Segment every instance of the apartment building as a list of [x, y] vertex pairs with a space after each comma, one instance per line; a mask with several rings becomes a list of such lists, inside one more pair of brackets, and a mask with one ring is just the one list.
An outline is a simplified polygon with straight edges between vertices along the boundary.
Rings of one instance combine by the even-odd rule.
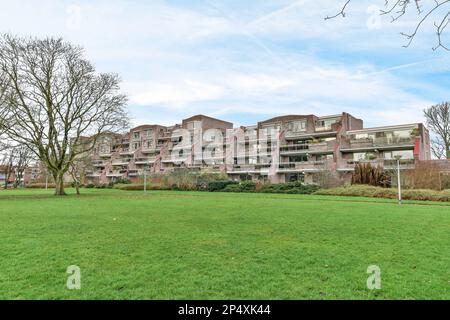
[[182, 169], [205, 172], [221, 172], [236, 180], [268, 180], [274, 182], [304, 181], [306, 183], [317, 183], [320, 172], [331, 171], [345, 181], [349, 181], [357, 163], [368, 162], [392, 171], [400, 158], [402, 170], [412, 169], [417, 161], [431, 160], [429, 132], [421, 123], [373, 128], [364, 128], [363, 121], [347, 113], [337, 115], [320, 117], [313, 115], [287, 115], [263, 121], [251, 126], [234, 128], [232, 123], [202, 115], [191, 117], [174, 126], [146, 125], [135, 128], [123, 135], [105, 133], [100, 136], [90, 158], [90, 168], [86, 175], [87, 182], [101, 184], [122, 179], [135, 180], [143, 176], [144, 172], [150, 174], [162, 174]]

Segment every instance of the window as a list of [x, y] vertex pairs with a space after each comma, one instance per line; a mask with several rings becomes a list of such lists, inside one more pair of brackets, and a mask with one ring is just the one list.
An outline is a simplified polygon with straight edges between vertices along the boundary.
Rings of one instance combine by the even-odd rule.
[[140, 143], [135, 143], [133, 144], [134, 150], [136, 150], [140, 148]]
[[152, 137], [153, 135], [153, 129], [149, 129], [145, 131], [145, 136], [148, 137]]
[[334, 160], [334, 155], [330, 154], [326, 155], [317, 155], [316, 159], [318, 160], [316, 161], [321, 161]]
[[295, 156], [289, 157], [289, 163], [306, 162], [308, 161], [308, 157], [305, 155], [301, 156]]
[[202, 122], [200, 121], [195, 121], [187, 123], [187, 129], [189, 130], [200, 129], [202, 126]]
[[292, 132], [293, 133], [305, 132], [306, 130], [307, 122], [304, 120], [300, 120], [302, 121], [293, 121], [288, 123], [288, 131]]
[[139, 139], [140, 137], [140, 133], [139, 132], [135, 132], [133, 135], [134, 139]]
[[375, 153], [371, 152], [366, 152], [368, 153], [354, 153], [353, 156], [353, 160], [356, 161], [373, 160], [375, 160], [377, 157]]
[[338, 122], [340, 120], [335, 118], [334, 119], [330, 119], [320, 120], [316, 121], [316, 130], [319, 131], [323, 131], [330, 130], [332, 129], [332, 125]]
[[152, 148], [153, 144], [153, 140], [148, 140], [146, 143], [146, 148], [148, 149]]
[[262, 128], [262, 133], [268, 136], [272, 134], [276, 134], [279, 130], [280, 132], [280, 125], [269, 125], [271, 126], [266, 126]]

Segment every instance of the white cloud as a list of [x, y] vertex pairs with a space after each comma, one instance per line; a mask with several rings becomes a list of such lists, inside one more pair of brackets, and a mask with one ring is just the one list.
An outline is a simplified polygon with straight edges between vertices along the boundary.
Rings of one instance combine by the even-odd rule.
[[[403, 50], [399, 31], [408, 31], [412, 25], [408, 19], [395, 26], [384, 19], [380, 29], [371, 30], [366, 26], [370, 15], [366, 10], [374, 1], [353, 1], [347, 17], [325, 22], [323, 18], [339, 9], [340, 2], [325, 0], [290, 0], [242, 2], [205, 1], [195, 7], [187, 2], [177, 6], [164, 0], [141, 1], [123, 0], [71, 1], [41, 0], [38, 6], [35, 0], [8, 1], [0, 0], [0, 31], [37, 35], [61, 35], [73, 42], [83, 45], [89, 58], [93, 60], [100, 71], [118, 72], [124, 80], [124, 89], [130, 96], [130, 108], [139, 123], [143, 121], [167, 123], [179, 121], [181, 116], [196, 113], [204, 113], [226, 117], [234, 113], [241, 114], [274, 115], [288, 113], [306, 113], [329, 114], [348, 111], [374, 125], [401, 122], [422, 121], [421, 110], [431, 103], [424, 93], [413, 93], [412, 86], [443, 97], [447, 91], [420, 76], [426, 72], [448, 72], [448, 63], [433, 60], [443, 56], [430, 51], [432, 40], [417, 43], [415, 49]], [[67, 11], [68, 6], [80, 6], [79, 28], [68, 28], [68, 19], [73, 18], [74, 10]], [[401, 74], [405, 69], [413, 71], [407, 75]], [[415, 62], [426, 60], [426, 66]]]
[[131, 102], [140, 105], [144, 105], [163, 104], [176, 106], [184, 106], [190, 103], [218, 99], [224, 96], [224, 91], [222, 87], [190, 80], [186, 80], [177, 84], [176, 82], [165, 84], [157, 82], [144, 85], [140, 84], [129, 84], [127, 85], [129, 92], [136, 91], [136, 88], [143, 87], [143, 91], [134, 93], [136, 94], [131, 93]]

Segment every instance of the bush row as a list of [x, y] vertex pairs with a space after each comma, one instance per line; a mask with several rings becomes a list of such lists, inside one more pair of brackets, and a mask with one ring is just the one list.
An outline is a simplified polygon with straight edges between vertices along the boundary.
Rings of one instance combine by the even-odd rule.
[[[147, 185], [147, 190], [163, 190], [186, 191], [197, 191], [220, 192], [229, 192], [244, 193], [242, 192], [252, 193], [256, 192], [261, 193], [273, 193], [296, 194], [311, 194], [318, 190], [319, 186], [309, 185], [305, 185], [301, 183], [271, 184], [246, 181], [240, 183], [236, 181], [226, 180], [217, 181], [209, 182], [206, 187], [200, 186], [197, 188], [183, 188], [178, 185], [166, 186], [159, 184], [151, 184]], [[131, 191], [140, 191], [144, 190], [144, 184], [116, 184], [114, 187], [115, 189]]]
[[[321, 195], [345, 196], [368, 197], [376, 198], [397, 199], [398, 197], [398, 193], [396, 188], [385, 188], [362, 185], [351, 186], [331, 189], [322, 189], [315, 192], [314, 194]], [[402, 190], [402, 198], [405, 200], [414, 200], [431, 201], [450, 202], [450, 190], [437, 191], [426, 189], [416, 189], [412, 190]]]
[[[32, 183], [34, 184], [29, 184], [25, 186], [26, 188], [31, 189], [44, 189], [46, 188], [46, 184], [44, 183]], [[56, 188], [56, 184], [52, 183], [48, 183], [47, 185], [48, 189], [52, 189]], [[70, 182], [69, 184], [65, 184], [64, 187], [67, 188], [71, 187], [71, 186]]]

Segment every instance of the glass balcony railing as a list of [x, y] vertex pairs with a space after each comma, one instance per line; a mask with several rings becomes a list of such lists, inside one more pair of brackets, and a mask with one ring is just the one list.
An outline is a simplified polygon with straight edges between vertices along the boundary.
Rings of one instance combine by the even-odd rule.
[[368, 147], [370, 148], [394, 146], [414, 146], [416, 137], [394, 137], [392, 138], [374, 138], [354, 139], [350, 140], [350, 142], [344, 145], [344, 149], [351, 148], [364, 148]]

